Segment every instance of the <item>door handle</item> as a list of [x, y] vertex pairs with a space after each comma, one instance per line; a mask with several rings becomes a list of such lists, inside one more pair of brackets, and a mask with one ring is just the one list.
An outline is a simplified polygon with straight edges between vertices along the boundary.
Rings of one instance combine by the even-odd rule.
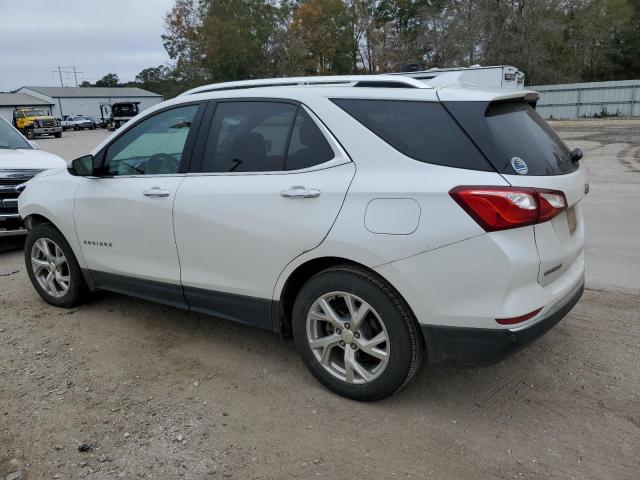
[[151, 197], [167, 197], [170, 195], [170, 191], [165, 189], [161, 189], [160, 187], [152, 187], [142, 192], [144, 196]]
[[293, 186], [286, 190], [281, 191], [280, 194], [282, 197], [289, 198], [316, 198], [320, 196], [321, 192], [319, 189], [312, 189], [302, 186]]

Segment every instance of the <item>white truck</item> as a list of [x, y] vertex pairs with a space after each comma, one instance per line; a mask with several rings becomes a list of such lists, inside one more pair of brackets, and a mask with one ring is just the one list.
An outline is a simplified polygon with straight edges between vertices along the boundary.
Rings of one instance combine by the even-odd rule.
[[95, 125], [93, 121], [84, 116], [80, 115], [76, 115], [74, 116], [65, 116], [61, 121], [62, 127], [64, 131], [71, 129], [75, 130], [90, 129], [95, 129]]
[[456, 84], [460, 85], [471, 86], [501, 88], [513, 90], [522, 90], [524, 87], [524, 82], [525, 74], [517, 68], [513, 66], [504, 65], [498, 66], [487, 66], [475, 65], [468, 67], [446, 68], [433, 68], [426, 70], [420, 70], [418, 65], [412, 65], [408, 67], [409, 71], [393, 73], [393, 75], [399, 75], [408, 76], [423, 81], [432, 85], [439, 85], [444, 86]]

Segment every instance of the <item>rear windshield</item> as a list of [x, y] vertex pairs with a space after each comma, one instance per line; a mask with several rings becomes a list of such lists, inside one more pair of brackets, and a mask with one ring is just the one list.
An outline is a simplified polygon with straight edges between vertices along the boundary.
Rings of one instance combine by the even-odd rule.
[[571, 151], [555, 132], [529, 104], [522, 102], [492, 103], [487, 109], [485, 115], [488, 126], [499, 148], [511, 164], [513, 158], [517, 157], [523, 160], [526, 164], [529, 175], [554, 175], [576, 171], [576, 166], [571, 160]]
[[459, 168], [487, 171], [496, 171], [489, 163], [443, 106], [437, 102], [357, 99], [332, 99], [333, 102], [390, 145], [405, 155], [421, 162]]
[[498, 102], [449, 101], [443, 104], [472, 139], [499, 173], [513, 175], [545, 176], [566, 174], [575, 171], [578, 167], [570, 160], [570, 150], [532, 106], [521, 100], [516, 101]]

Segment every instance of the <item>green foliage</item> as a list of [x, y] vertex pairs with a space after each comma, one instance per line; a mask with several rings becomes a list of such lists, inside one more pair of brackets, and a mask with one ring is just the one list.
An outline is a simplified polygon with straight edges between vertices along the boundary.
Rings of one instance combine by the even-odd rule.
[[[169, 97], [182, 90], [204, 83], [265, 77], [319, 74], [379, 73], [399, 70], [409, 64], [417, 63], [425, 68], [473, 65], [512, 64], [523, 70], [529, 84], [622, 79], [640, 75], [640, 0], [175, 0], [175, 4], [165, 18], [164, 45], [173, 63], [170, 67], [156, 67], [143, 70], [134, 83]], [[107, 75], [100, 82], [114, 80]]]
[[119, 78], [117, 74], [113, 73], [108, 73], [103, 77], [95, 82], [94, 87], [114, 87], [119, 86]]

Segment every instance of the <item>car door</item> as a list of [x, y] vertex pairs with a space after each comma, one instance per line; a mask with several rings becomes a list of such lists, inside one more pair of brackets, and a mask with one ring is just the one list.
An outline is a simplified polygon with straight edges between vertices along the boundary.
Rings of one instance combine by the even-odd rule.
[[185, 304], [180, 285], [180, 271], [174, 236], [172, 210], [176, 192], [183, 179], [195, 137], [199, 104], [176, 106], [153, 114], [125, 131], [96, 156], [102, 175], [85, 178], [79, 186], [75, 203], [75, 220], [78, 237], [92, 279], [99, 288], [119, 291], [172, 304]]
[[324, 127], [305, 107], [291, 101], [218, 101], [197, 171], [188, 174], [178, 190], [174, 210], [174, 218], [184, 294], [192, 309], [271, 329], [270, 311], [274, 286], [279, 275], [288, 263], [299, 255], [318, 246], [328, 233], [338, 214], [355, 171], [354, 165]]

